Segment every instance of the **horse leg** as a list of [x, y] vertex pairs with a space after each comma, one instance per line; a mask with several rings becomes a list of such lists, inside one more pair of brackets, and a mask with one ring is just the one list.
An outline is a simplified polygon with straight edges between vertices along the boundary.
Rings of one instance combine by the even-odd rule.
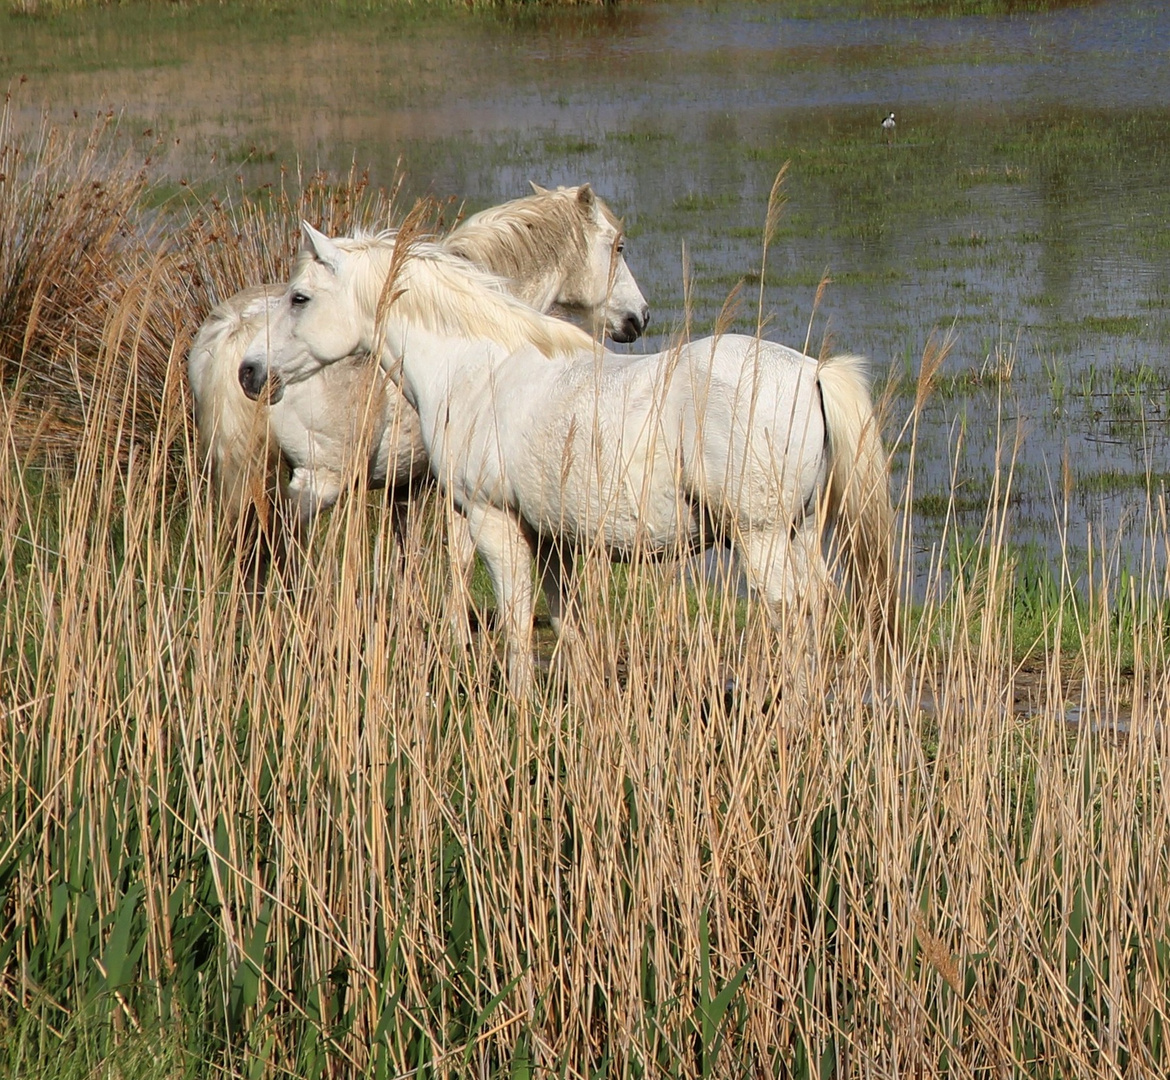
[[519, 700], [529, 695], [534, 682], [534, 662], [532, 644], [534, 593], [532, 576], [533, 546], [518, 520], [510, 512], [489, 506], [473, 506], [466, 512], [470, 534], [492, 580], [507, 648], [507, 670], [510, 689]]
[[476, 552], [467, 518], [457, 512], [452, 512], [448, 514], [447, 539], [451, 578], [451, 585], [448, 593], [446, 618], [454, 639], [465, 646], [470, 644], [470, 624], [467, 605], [473, 564]]
[[410, 528], [411, 497], [409, 491], [404, 495], [391, 494], [387, 501], [392, 533], [396, 551], [396, 563], [400, 571], [405, 569], [407, 545]]
[[297, 555], [302, 554], [313, 523], [322, 511], [335, 505], [340, 498], [343, 488], [341, 476], [332, 470], [299, 466], [293, 468], [287, 481], [282, 487], [278, 524], [281, 539], [278, 547], [280, 567], [285, 575], [292, 575], [297, 567]]
[[816, 627], [823, 614], [827, 570], [822, 552], [820, 532], [813, 517], [809, 515], [807, 520], [795, 526], [771, 530], [752, 530], [736, 543], [743, 569], [753, 590], [764, 598], [772, 623], [780, 630], [790, 634], [795, 631], [802, 653], [797, 670], [799, 690], [804, 691], [810, 664], [815, 660]]
[[577, 637], [567, 594], [568, 584], [572, 574], [572, 554], [564, 552], [559, 545], [549, 544], [540, 548], [541, 586], [547, 602], [552, 629], [562, 644], [570, 644]]
[[321, 512], [334, 506], [340, 499], [343, 488], [342, 477], [335, 470], [301, 466], [293, 469], [285, 490], [285, 497], [294, 509], [298, 530], [304, 533]]

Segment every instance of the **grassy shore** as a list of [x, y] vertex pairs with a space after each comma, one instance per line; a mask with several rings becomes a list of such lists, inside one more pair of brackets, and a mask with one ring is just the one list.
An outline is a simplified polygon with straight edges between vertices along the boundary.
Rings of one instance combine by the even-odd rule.
[[245, 284], [285, 275], [300, 217], [337, 231], [396, 219], [393, 197], [351, 179], [161, 216], [149, 211], [150, 166], [114, 152], [104, 130], [17, 139], [0, 127], [0, 513], [0, 1070], [15, 1077], [342, 1076], [531, 1077], [1157, 1076], [1170, 1059], [1170, 799], [1165, 788], [1169, 521], [1158, 484], [1149, 484], [1143, 563], [1120, 581], [1109, 560], [1113, 536], [1098, 536], [1087, 589], [1073, 589], [1073, 567], [1029, 568], [1005, 541], [1015, 436], [1008, 430], [977, 538], [945, 528], [938, 565], [918, 568], [907, 509], [914, 498], [916, 416], [946, 372], [942, 348], [924, 356], [887, 436], [906, 462], [899, 548], [903, 578], [926, 580], [924, 594], [902, 612], [903, 641], [885, 678], [841, 602], [819, 630], [820, 659], [799, 696], [792, 664], [755, 607], [673, 565], [581, 565], [582, 641], [550, 658], [536, 701], [516, 702], [503, 692], [486, 602], [470, 647], [448, 633], [442, 505], [423, 498], [400, 563], [377, 495], [346, 500], [314, 535], [310, 551], [261, 597], [250, 596], [239, 536], [223, 531], [195, 460], [182, 366], [191, 334], [213, 301]]
[[[3, 0], [0, 7], [0, 77], [10, 70], [23, 73], [50, 63], [54, 70], [88, 70], [117, 58], [124, 65], [168, 63], [183, 55], [185, 35], [212, 27], [254, 38], [261, 45], [267, 36], [307, 32], [328, 33], [340, 23], [360, 21], [379, 26], [404, 26], [421, 20], [451, 16], [502, 17], [509, 20], [566, 17], [575, 9], [589, 19], [601, 8], [637, 7], [622, 0], [325, 0], [194, 0], [181, 4], [152, 0]], [[833, 7], [867, 17], [949, 16], [1015, 14], [1076, 6], [1068, 0], [841, 0]], [[824, 15], [825, 5], [817, 0], [767, 0], [776, 17], [809, 18]]]
[[[411, 7], [431, 8], [498, 9], [530, 7], [548, 9], [560, 7], [617, 6], [622, 0], [476, 0], [367, 0], [328, 0], [323, 4], [306, 4], [304, 0], [225, 0], [202, 0], [202, 6], [233, 7], [262, 14], [306, 8], [327, 8], [343, 12], [372, 13]], [[1076, 6], [1086, 0], [839, 0], [838, 8], [863, 14], [894, 16], [924, 14], [947, 15], [979, 15], [1040, 11]], [[7, 0], [8, 11], [17, 15], [32, 17], [112, 7], [110, 0]], [[823, 14], [824, 6], [813, 0], [768, 0], [781, 15], [795, 17]], [[158, 0], [130, 0], [139, 7], [166, 6]], [[189, 6], [200, 6], [200, 0]]]

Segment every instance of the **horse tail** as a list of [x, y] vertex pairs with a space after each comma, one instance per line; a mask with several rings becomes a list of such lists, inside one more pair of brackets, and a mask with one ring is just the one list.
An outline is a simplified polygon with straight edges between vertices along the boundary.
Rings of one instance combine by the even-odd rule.
[[255, 512], [261, 529], [267, 531], [272, 515], [280, 463], [280, 451], [268, 430], [266, 406], [247, 399], [238, 382], [238, 367], [254, 334], [260, 329], [270, 293], [264, 286], [246, 289], [216, 306], [201, 326], [189, 352], [188, 367], [200, 457], [209, 469], [216, 503], [230, 526]]
[[858, 355], [838, 355], [820, 363], [818, 377], [824, 411], [829, 462], [826, 516], [847, 567], [854, 599], [882, 640], [891, 644], [895, 638], [897, 590], [893, 560], [894, 513], [890, 495], [888, 464], [871, 398], [866, 360]]

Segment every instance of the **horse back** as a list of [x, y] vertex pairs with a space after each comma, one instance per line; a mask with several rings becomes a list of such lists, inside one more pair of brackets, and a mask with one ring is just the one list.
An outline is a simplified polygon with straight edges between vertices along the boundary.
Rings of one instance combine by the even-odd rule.
[[648, 357], [607, 356], [600, 365], [589, 359], [565, 367], [553, 384], [546, 383], [529, 423], [510, 427], [509, 478], [523, 516], [537, 532], [590, 536], [601, 530], [611, 551], [664, 550], [673, 545], [692, 546], [704, 520], [728, 528], [797, 517], [825, 480], [824, 417], [819, 401], [815, 361], [791, 349], [748, 337], [724, 336]]

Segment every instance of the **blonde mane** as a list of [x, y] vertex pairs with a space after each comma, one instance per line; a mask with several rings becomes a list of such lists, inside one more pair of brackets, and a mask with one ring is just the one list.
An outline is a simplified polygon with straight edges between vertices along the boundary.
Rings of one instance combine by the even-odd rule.
[[[576, 196], [577, 188], [557, 191], [542, 190], [531, 196], [514, 200], [472, 215], [447, 236], [443, 243], [444, 248], [515, 283], [530, 282], [530, 291], [538, 290], [542, 267], [565, 266], [567, 253], [581, 262], [588, 258], [587, 219]], [[603, 215], [619, 231], [620, 224], [603, 201], [597, 200]], [[534, 299], [521, 291], [515, 294], [528, 301]]]
[[596, 345], [589, 334], [572, 324], [540, 312], [507, 293], [505, 279], [482, 270], [433, 241], [411, 240], [408, 252], [394, 267], [398, 233], [390, 231], [367, 237], [335, 239], [335, 243], [365, 265], [354, 274], [354, 287], [363, 310], [377, 312], [388, 274], [395, 273], [391, 314], [436, 335], [492, 339], [512, 351], [530, 344], [547, 357], [574, 355]]

